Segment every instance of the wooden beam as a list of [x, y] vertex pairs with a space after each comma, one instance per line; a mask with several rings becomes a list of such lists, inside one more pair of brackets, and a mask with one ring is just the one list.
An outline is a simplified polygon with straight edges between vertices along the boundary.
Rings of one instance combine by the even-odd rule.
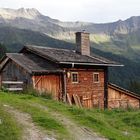
[[2, 81], [2, 84], [23, 84], [23, 81]]
[[78, 108], [79, 106], [79, 105], [75, 94], [73, 94], [73, 98], [75, 103]]
[[82, 104], [78, 95], [76, 95], [77, 100], [80, 108], [82, 108]]
[[67, 92], [66, 94], [67, 86], [66, 88], [67, 84], [66, 82], [67, 82], [66, 76], [66, 72], [65, 69], [62, 75], [62, 92], [63, 90], [62, 96], [63, 102], [67, 102], [66, 101]]
[[36, 87], [36, 86], [42, 78], [42, 77], [41, 75], [35, 83], [34, 87]]
[[1, 60], [0, 71], [1, 71], [7, 62], [8, 62], [9, 58], [8, 57]]
[[83, 108], [82, 107], [82, 106], [79, 96], [75, 94], [73, 94], [74, 101], [77, 107]]
[[108, 70], [107, 66], [104, 70], [104, 109], [107, 109], [108, 107]]
[[67, 94], [67, 100], [69, 104], [69, 105], [73, 105], [72, 104], [69, 94], [67, 92], [66, 96]]
[[22, 88], [5, 88], [9, 91], [22, 91], [24, 89]]
[[32, 79], [33, 87], [35, 90], [35, 76], [32, 76]]
[[[24, 82], [22, 81], [2, 81], [2, 83], [5, 87], [6, 84], [7, 88], [5, 88], [9, 91], [23, 91], [23, 86]], [[19, 86], [20, 86], [20, 87], [19, 88]]]
[[90, 100], [92, 98], [87, 97], [89, 98], [83, 98], [83, 102], [85, 100]]

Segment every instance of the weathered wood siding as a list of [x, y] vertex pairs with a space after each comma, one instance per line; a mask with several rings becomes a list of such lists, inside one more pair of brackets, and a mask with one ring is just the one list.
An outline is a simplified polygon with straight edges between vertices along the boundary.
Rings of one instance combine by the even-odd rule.
[[32, 80], [30, 74], [25, 70], [21, 67], [12, 61], [9, 61], [1, 72], [1, 81], [22, 81], [26, 84], [31, 84]]
[[[84, 107], [89, 108], [93, 108], [91, 107], [98, 108], [104, 108], [104, 76], [104, 71], [103, 69], [95, 70], [94, 69], [90, 70], [85, 70], [71, 69], [66, 71], [74, 72], [78, 72], [78, 83], [72, 83], [72, 81], [71, 77], [67, 77], [66, 84], [66, 89], [67, 93], [71, 96], [70, 97], [72, 101], [72, 96], [73, 94], [77, 94], [79, 96]], [[99, 83], [95, 83], [93, 80], [93, 74], [94, 72], [98, 72], [99, 74]]]
[[109, 85], [108, 88], [108, 107], [109, 109], [116, 108], [140, 108], [140, 99], [137, 98], [133, 96], [129, 95], [130, 94], [125, 91], [118, 89], [115, 87]]
[[52, 95], [55, 100], [59, 100], [60, 99], [60, 95], [62, 91], [61, 89], [61, 85], [60, 76], [58, 75], [52, 74], [54, 75], [50, 75], [34, 76], [32, 77], [33, 83], [33, 87], [39, 91], [40, 93], [42, 92], [46, 93], [44, 92], [48, 93], [52, 94]]

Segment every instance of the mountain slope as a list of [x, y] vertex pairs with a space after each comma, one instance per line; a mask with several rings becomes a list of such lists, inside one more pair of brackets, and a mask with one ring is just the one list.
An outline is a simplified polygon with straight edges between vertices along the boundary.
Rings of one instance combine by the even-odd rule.
[[[110, 35], [119, 34], [127, 34], [131, 32], [135, 31], [138, 29], [140, 29], [140, 17], [132, 17], [128, 19], [123, 21], [121, 20], [119, 20], [115, 22], [109, 23], [99, 24], [84, 22], [64, 22], [54, 19], [51, 18], [47, 16], [42, 15], [40, 12], [33, 8], [31, 9], [27, 9], [21, 8], [16, 10], [12, 9], [4, 8], [2, 9], [1, 7], [0, 12], [0, 23], [6, 25], [4, 24], [21, 28], [34, 30], [46, 33], [52, 35], [57, 31], [59, 34], [59, 31], [64, 32], [76, 31], [83, 30], [83, 29], [91, 33], [100, 34], [106, 34]], [[52, 33], [48, 32], [45, 29], [43, 32], [43, 28], [47, 27], [51, 26], [49, 27], [54, 27], [56, 28], [52, 29]], [[13, 24], [14, 22], [15, 24], [15, 25]], [[32, 26], [30, 25], [31, 23], [32, 25]]]
[[5, 54], [7, 50], [5, 46], [2, 44], [0, 44], [0, 58]]
[[[95, 43], [99, 46], [101, 46], [100, 49], [104, 51], [109, 51], [116, 54], [121, 54], [122, 56], [125, 52], [127, 58], [131, 58], [135, 57], [135, 54], [140, 54], [140, 40], [139, 42], [140, 34], [140, 17], [132, 17], [124, 21], [120, 20], [116, 22], [100, 24], [81, 22], [63, 22], [43, 15], [38, 11], [35, 9], [26, 9], [22, 8], [17, 10], [9, 9], [0, 9], [0, 27], [8, 26], [13, 27], [15, 27], [21, 29], [25, 29], [29, 30], [36, 31], [46, 34], [54, 38], [70, 41], [74, 42], [75, 38], [74, 32], [84, 30], [91, 33], [91, 42]], [[129, 54], [128, 51], [132, 53]], [[96, 47], [96, 44], [95, 46], [92, 47]]]
[[[95, 35], [104, 36], [102, 35], [108, 36], [112, 39], [119, 35], [126, 35], [131, 33], [140, 29], [140, 17], [132, 17], [128, 19], [123, 21], [121, 20], [115, 22], [109, 23], [99, 24], [83, 22], [64, 22], [54, 19], [51, 18], [47, 16], [42, 15], [40, 12], [33, 8], [31, 9], [26, 9], [23, 8], [15, 10], [11, 9], [0, 9], [0, 26], [9, 26], [16, 27], [22, 29], [30, 29], [30, 30], [42, 32], [51, 36], [58, 37], [56, 38], [62, 39], [66, 39], [70, 40], [73, 39], [74, 35], [74, 32], [84, 30], [91, 33], [93, 36]], [[92, 40], [92, 36], [90, 40], [95, 41], [95, 39]], [[97, 41], [101, 41], [103, 40], [99, 40]]]
[[22, 29], [31, 29], [29, 30], [37, 31], [50, 34], [56, 33], [56, 31], [63, 31], [63, 28], [58, 25], [53, 23], [54, 20], [46, 16], [44, 16], [41, 14], [35, 9], [26, 9], [22, 8], [17, 10], [9, 9], [0, 9], [0, 26], [7, 26], [16, 27]]
[[20, 50], [23, 46], [23, 45], [30, 44], [45, 46], [61, 48], [72, 48], [75, 46], [71, 43], [70, 43], [56, 39], [50, 37], [42, 33], [28, 30], [15, 28], [13, 27], [0, 27], [0, 41], [1, 43], [6, 45], [7, 46], [9, 51], [16, 52]]

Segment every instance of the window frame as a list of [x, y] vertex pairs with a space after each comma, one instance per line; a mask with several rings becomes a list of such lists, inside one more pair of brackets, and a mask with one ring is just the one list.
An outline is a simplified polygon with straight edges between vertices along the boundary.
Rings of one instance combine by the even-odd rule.
[[[74, 83], [79, 83], [79, 81], [78, 72], [71, 72], [71, 82]], [[73, 81], [73, 74], [76, 74], [77, 76], [77, 81]]]
[[[100, 76], [99, 72], [93, 72], [93, 82], [96, 83], [100, 83]], [[95, 75], [98, 75], [98, 81], [95, 81]]]

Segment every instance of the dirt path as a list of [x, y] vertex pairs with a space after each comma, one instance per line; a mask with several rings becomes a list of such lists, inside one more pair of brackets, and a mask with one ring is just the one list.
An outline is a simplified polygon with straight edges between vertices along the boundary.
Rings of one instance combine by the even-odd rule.
[[15, 109], [12, 107], [8, 105], [3, 105], [6, 111], [13, 115], [18, 123], [23, 127], [23, 134], [22, 139], [25, 140], [56, 140], [53, 138], [49, 138], [45, 132], [35, 125], [32, 121], [32, 119], [30, 115], [26, 113], [20, 112], [19, 110]]
[[55, 114], [53, 111], [52, 115], [55, 116], [56, 119], [60, 121], [61, 121], [62, 124], [66, 127], [73, 138], [75, 140], [106, 140], [105, 138], [101, 137], [100, 137], [95, 133], [94, 133], [88, 129], [89, 128], [79, 126], [73, 122], [69, 119], [60, 114], [59, 114], [55, 112]]
[[[63, 124], [67, 129], [71, 135], [73, 140], [108, 140], [105, 138], [97, 135], [97, 134], [85, 127], [79, 126], [76, 124], [71, 120], [65, 116], [59, 113], [55, 112], [48, 112], [53, 116]], [[48, 111], [48, 108], [39, 104], [34, 104], [34, 106], [39, 107], [44, 110], [47, 110]]]

